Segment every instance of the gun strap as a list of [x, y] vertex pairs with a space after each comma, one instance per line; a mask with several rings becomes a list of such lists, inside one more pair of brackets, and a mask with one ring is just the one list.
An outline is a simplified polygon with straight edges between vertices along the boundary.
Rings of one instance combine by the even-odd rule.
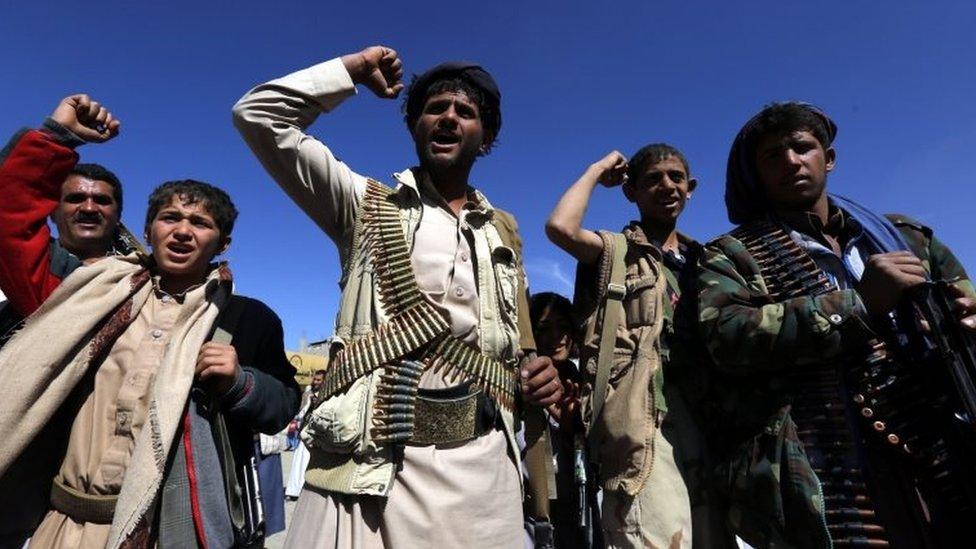
[[[219, 402], [214, 396], [210, 404], [211, 408], [214, 412], [212, 419], [212, 428], [218, 452], [224, 465], [223, 471], [225, 494], [232, 524], [236, 532], [242, 532], [245, 527], [245, 520], [242, 491], [236, 475], [236, 468], [228, 430]], [[226, 345], [231, 345], [234, 332], [243, 312], [243, 302], [236, 300], [231, 296], [223, 311], [219, 314], [215, 323], [215, 329], [210, 341]]]
[[[555, 481], [552, 458], [553, 451], [549, 434], [548, 418], [544, 410], [538, 406], [527, 405], [524, 412], [526, 452], [525, 457], [525, 463], [528, 475], [529, 487], [532, 498], [532, 509], [533, 517], [538, 521], [550, 522], [550, 498], [555, 498], [556, 494], [552, 493], [555, 487]], [[533, 352], [527, 356], [528, 361], [534, 359], [537, 355]]]
[[804, 250], [779, 226], [769, 221], [760, 221], [737, 227], [729, 234], [740, 241], [758, 264], [770, 298], [775, 302], [802, 295], [818, 295], [834, 290], [834, 285], [827, 276], [816, 264], [809, 254]]
[[[611, 258], [607, 287], [598, 314], [598, 321], [601, 328], [598, 348], [596, 373], [591, 406], [591, 425], [595, 425], [601, 414], [606, 399], [616, 340], [616, 332], [624, 313], [622, 301], [626, 294], [625, 277], [626, 270], [625, 259], [627, 244], [625, 235], [617, 233], [601, 233], [606, 250], [607, 256]], [[596, 436], [589, 436], [589, 444], [591, 460], [600, 460], [599, 441]]]

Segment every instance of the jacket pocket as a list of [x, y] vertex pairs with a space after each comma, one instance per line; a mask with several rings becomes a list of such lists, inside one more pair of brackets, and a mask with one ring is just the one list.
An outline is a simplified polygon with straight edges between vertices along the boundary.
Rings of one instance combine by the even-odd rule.
[[650, 341], [647, 348], [638, 347], [631, 352], [615, 351], [602, 416], [595, 427], [601, 442], [600, 461], [604, 487], [608, 490], [625, 492], [635, 496], [649, 474], [653, 458], [653, 438], [659, 425], [654, 400], [653, 379], [657, 366], [656, 348]]
[[310, 414], [308, 422], [301, 432], [301, 437], [306, 446], [336, 453], [352, 453], [360, 444], [364, 435], [369, 402], [369, 396], [372, 376], [368, 375], [359, 378], [343, 393], [335, 395], [324, 401]]
[[629, 276], [625, 279], [626, 293], [623, 301], [623, 305], [627, 328], [637, 328], [653, 325], [656, 320], [657, 309], [660, 305], [658, 301], [658, 294], [655, 290], [658, 277], [657, 272], [651, 272], [637, 276]]

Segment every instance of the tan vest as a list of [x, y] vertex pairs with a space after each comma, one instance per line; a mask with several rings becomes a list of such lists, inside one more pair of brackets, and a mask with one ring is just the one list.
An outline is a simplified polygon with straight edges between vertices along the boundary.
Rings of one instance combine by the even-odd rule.
[[[355, 381], [347, 390], [324, 401], [309, 418], [314, 437], [302, 437], [310, 447], [310, 458], [305, 480], [312, 486], [334, 492], [353, 494], [387, 495], [392, 487], [395, 471], [391, 445], [374, 442], [367, 427], [372, 424], [373, 405], [382, 369], [377, 369]], [[520, 239], [514, 219], [508, 213], [495, 209], [492, 221], [478, 230], [484, 231], [484, 239], [475, 238], [475, 254], [488, 268], [478, 270], [479, 288], [491, 288], [495, 290], [479, 296], [480, 304], [497, 321], [480, 325], [481, 353], [506, 361], [516, 361], [520, 348], [535, 349], [530, 327]], [[377, 295], [374, 270], [363, 242], [362, 211], [357, 217], [356, 231], [341, 282], [343, 290], [330, 353], [334, 356], [354, 341], [371, 333], [389, 320]], [[400, 212], [400, 219], [409, 248], [420, 221], [422, 208], [415, 181], [410, 177], [403, 177], [395, 193]], [[507, 438], [517, 461], [519, 455], [515, 438], [515, 416], [510, 410], [500, 409]]]

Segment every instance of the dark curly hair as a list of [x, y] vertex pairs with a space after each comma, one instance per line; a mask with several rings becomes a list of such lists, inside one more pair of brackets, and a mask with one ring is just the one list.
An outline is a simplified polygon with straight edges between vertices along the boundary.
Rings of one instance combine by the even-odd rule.
[[463, 93], [477, 105], [485, 136], [485, 140], [482, 154], [489, 154], [492, 148], [497, 142], [497, 137], [500, 130], [500, 114], [495, 104], [489, 100], [479, 88], [461, 76], [451, 76], [436, 80], [424, 89], [425, 94], [424, 101], [411, 101], [411, 94], [420, 92], [414, 88], [419, 77], [414, 75], [404, 97], [401, 107], [407, 128], [412, 131], [422, 112], [428, 98], [439, 93], [450, 92]]
[[648, 166], [661, 162], [672, 157], [677, 158], [681, 162], [688, 177], [692, 177], [689, 164], [686, 158], [677, 148], [665, 143], [654, 143], [645, 146], [640, 149], [632, 156], [628, 162], [627, 174], [629, 181], [634, 182], [642, 175]]
[[755, 148], [763, 137], [770, 135], [781, 135], [796, 131], [810, 131], [825, 150], [832, 144], [832, 135], [823, 118], [803, 104], [795, 102], [775, 102], [767, 105], [751, 120], [743, 135], [745, 142], [749, 148], [749, 159], [755, 154]]
[[231, 234], [237, 217], [239, 213], [228, 194], [224, 191], [207, 183], [190, 179], [166, 182], [156, 187], [150, 195], [145, 224], [145, 229], [148, 234], [153, 221], [160, 210], [171, 202], [173, 196], [178, 196], [184, 204], [192, 204], [200, 202], [213, 217], [222, 237], [226, 237]]

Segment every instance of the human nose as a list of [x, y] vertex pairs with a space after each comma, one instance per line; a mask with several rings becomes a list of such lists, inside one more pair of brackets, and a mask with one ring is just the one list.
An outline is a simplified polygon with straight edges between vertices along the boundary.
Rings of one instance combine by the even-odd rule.
[[174, 236], [184, 239], [189, 239], [191, 236], [191, 226], [189, 220], [181, 220], [174, 228]]

